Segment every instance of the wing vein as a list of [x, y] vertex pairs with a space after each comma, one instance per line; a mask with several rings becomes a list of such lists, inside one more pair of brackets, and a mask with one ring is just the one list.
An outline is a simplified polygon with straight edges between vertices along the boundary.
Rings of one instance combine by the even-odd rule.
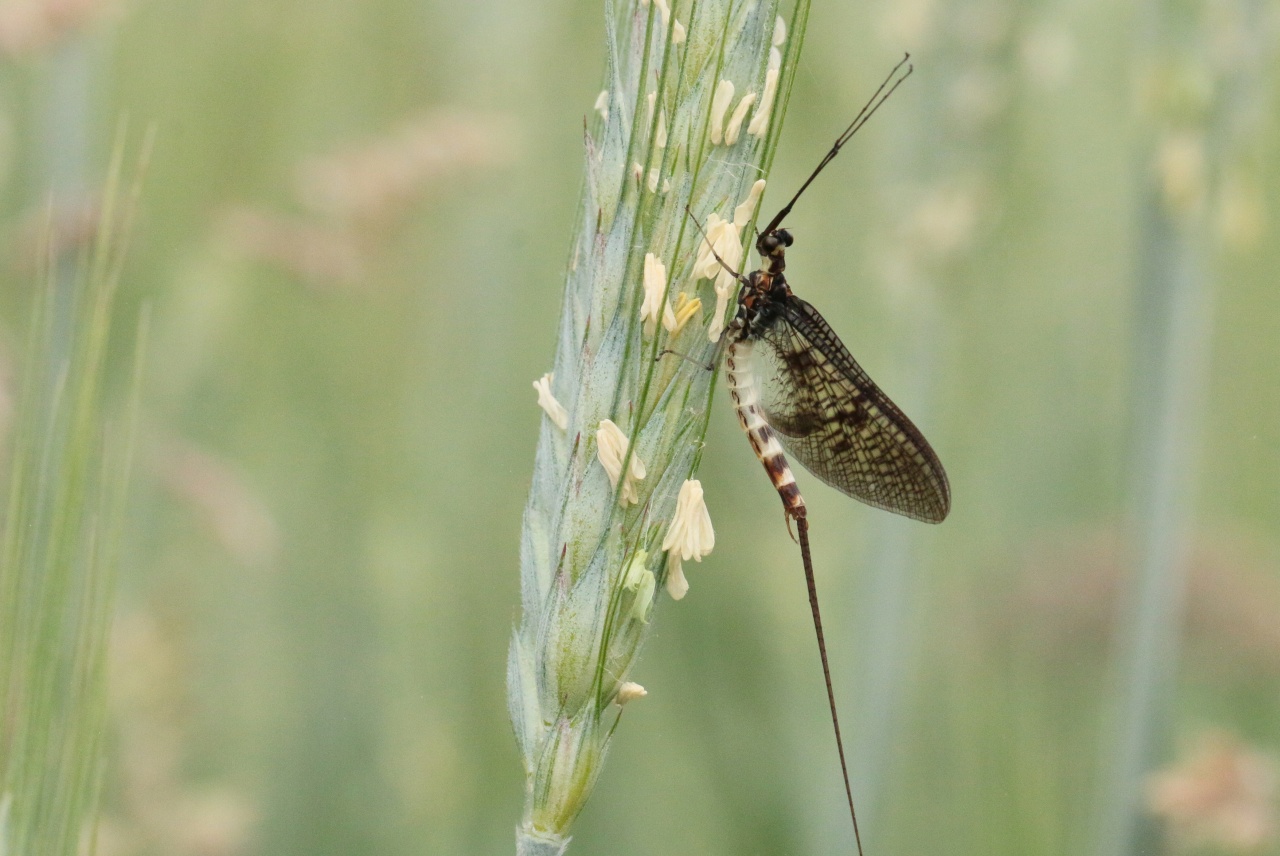
[[757, 333], [761, 358], [762, 410], [786, 451], [826, 484], [871, 505], [926, 522], [941, 522], [949, 512], [950, 492], [947, 476], [936, 454], [919, 430], [862, 369], [817, 310], [801, 299], [791, 295], [775, 304], [779, 311]]

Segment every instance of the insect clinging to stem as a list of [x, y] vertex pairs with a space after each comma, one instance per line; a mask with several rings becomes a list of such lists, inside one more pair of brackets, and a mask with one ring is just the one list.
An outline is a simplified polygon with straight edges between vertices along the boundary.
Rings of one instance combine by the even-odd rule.
[[740, 283], [736, 313], [722, 334], [726, 379], [738, 420], [782, 500], [788, 524], [795, 522], [851, 820], [860, 856], [862, 848], [832, 685], [809, 545], [807, 510], [786, 456], [791, 455], [825, 483], [870, 505], [928, 523], [941, 523], [950, 510], [950, 488], [943, 466], [922, 433], [869, 377], [816, 309], [793, 293], [784, 275], [786, 250], [793, 245], [793, 235], [781, 224], [813, 181], [913, 70], [907, 54], [894, 68], [789, 201], [759, 234], [755, 245], [762, 267], [745, 275], [716, 258]]

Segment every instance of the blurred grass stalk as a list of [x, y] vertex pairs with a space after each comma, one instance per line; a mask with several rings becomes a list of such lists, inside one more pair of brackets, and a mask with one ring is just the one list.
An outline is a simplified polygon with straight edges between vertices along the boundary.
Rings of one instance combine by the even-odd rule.
[[[911, 81], [911, 94], [883, 118], [894, 136], [874, 174], [886, 229], [874, 232], [866, 250], [874, 261], [898, 348], [897, 376], [887, 380], [922, 425], [939, 406], [939, 389], [946, 332], [941, 322], [947, 295], [976, 250], [978, 225], [1001, 196], [992, 162], [1000, 150], [999, 122], [1007, 116], [1008, 97], [999, 95], [1003, 83], [991, 69], [1009, 37], [997, 14], [979, 9], [964, 0], [942, 0], [930, 4], [921, 17], [905, 16], [898, 5], [882, 9], [881, 40], [888, 49], [927, 42], [921, 73]], [[866, 629], [853, 648], [865, 652], [859, 669], [846, 684], [855, 688], [859, 727], [854, 740], [855, 796], [864, 828], [873, 828], [881, 810], [891, 755], [901, 745], [912, 679], [912, 656], [921, 641], [918, 624], [911, 619], [925, 608], [918, 577], [918, 528], [910, 521], [895, 517], [877, 524], [869, 534], [869, 578], [853, 601], [864, 603], [856, 626]], [[986, 109], [976, 110], [959, 103], [962, 92], [981, 92]]]
[[1178, 665], [1189, 546], [1195, 531], [1194, 496], [1211, 358], [1217, 239], [1233, 240], [1221, 228], [1231, 204], [1231, 174], [1256, 131], [1267, 100], [1261, 88], [1267, 58], [1275, 52], [1273, 18], [1263, 0], [1230, 0], [1224, 3], [1144, 3], [1139, 22], [1146, 49], [1140, 60], [1140, 98], [1150, 129], [1144, 138], [1139, 170], [1135, 380], [1134, 385], [1133, 496], [1136, 575], [1122, 610], [1112, 740], [1105, 743], [1099, 811], [1099, 856], [1155, 852], [1157, 831], [1145, 820], [1142, 798], [1146, 778], [1167, 751], [1173, 725], [1173, 688]]
[[705, 555], [714, 542], [696, 475], [716, 373], [705, 368], [720, 357], [716, 342], [738, 286], [699, 246], [705, 244], [685, 210], [688, 205], [727, 262], [745, 265], [759, 199], [778, 138], [808, 14], [808, 0], [798, 0], [787, 23], [778, 18], [778, 0], [700, 0], [670, 8], [665, 0], [606, 2], [607, 74], [586, 133], [586, 177], [568, 269], [554, 370], [536, 385], [545, 410], [520, 550], [523, 616], [511, 640], [508, 675], [510, 713], [526, 771], [525, 807], [516, 842], [520, 856], [563, 854], [571, 828], [597, 780], [623, 702], [644, 692], [634, 684], [618, 696], [646, 638], [656, 590], [662, 585], [678, 600], [688, 588], [679, 562]]
[[100, 779], [105, 712], [106, 644], [129, 464], [134, 400], [122, 425], [107, 415], [107, 361], [115, 341], [113, 321], [116, 294], [139, 186], [136, 182], [122, 211], [117, 209], [123, 142], [113, 155], [94, 241], [81, 252], [67, 295], [60, 295], [59, 260], [51, 217], [43, 232], [40, 279], [43, 287], [36, 300], [27, 343], [9, 466], [8, 499], [0, 567], [0, 856], [72, 856], [86, 846], [83, 836], [92, 834]]

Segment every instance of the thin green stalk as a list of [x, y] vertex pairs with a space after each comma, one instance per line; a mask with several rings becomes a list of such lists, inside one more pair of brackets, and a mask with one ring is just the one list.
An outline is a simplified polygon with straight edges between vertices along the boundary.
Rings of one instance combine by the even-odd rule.
[[[1178, 669], [1188, 553], [1196, 521], [1194, 506], [1201, 427], [1208, 385], [1216, 285], [1213, 219], [1223, 177], [1249, 137], [1266, 96], [1260, 89], [1265, 63], [1276, 47], [1268, 34], [1266, 5], [1252, 0], [1227, 3], [1144, 4], [1142, 22], [1145, 47], [1139, 66], [1149, 125], [1139, 162], [1137, 295], [1132, 493], [1135, 573], [1122, 614], [1111, 740], [1105, 745], [1099, 798], [1097, 854], [1111, 856], [1151, 852], [1158, 834], [1141, 804], [1146, 776], [1167, 755], [1173, 724], [1174, 683]], [[1215, 48], [1215, 43], [1233, 45], [1228, 55]]]
[[116, 426], [107, 406], [107, 359], [118, 338], [113, 329], [114, 302], [128, 230], [128, 216], [116, 217], [123, 148], [117, 148], [104, 194], [103, 223], [91, 250], [74, 266], [73, 291], [61, 297], [57, 259], [45, 253], [42, 291], [33, 314], [15, 431], [3, 544], [0, 548], [0, 780], [0, 854], [70, 856], [79, 852], [96, 814], [105, 714], [106, 646], [130, 452], [131, 422]]
[[[978, 38], [962, 23], [973, 7], [962, 0], [943, 0], [929, 5], [926, 17], [915, 24], [934, 33], [926, 51], [912, 56], [919, 68], [889, 108], [876, 117], [893, 139], [873, 173], [877, 198], [883, 208], [882, 226], [867, 243], [867, 252], [880, 257], [880, 291], [894, 324], [898, 373], [888, 373], [887, 386], [909, 404], [909, 413], [926, 425], [943, 388], [945, 336], [939, 321], [949, 294], [981, 248], [979, 224], [990, 219], [990, 210], [1001, 199], [999, 145], [1008, 115], [1007, 101], [992, 97], [993, 109], [980, 115], [955, 109], [956, 80], [978, 78], [982, 70], [997, 67], [1012, 35], [993, 31]], [[889, 759], [900, 747], [913, 675], [912, 662], [920, 641], [919, 613], [925, 608], [919, 583], [918, 542], [921, 531], [907, 520], [878, 517], [868, 539], [869, 576], [843, 599], [861, 604], [858, 636], [845, 634], [847, 647], [863, 653], [844, 686], [854, 687], [850, 701], [860, 726], [852, 743], [853, 765], [861, 771], [854, 789], [860, 816], [867, 829], [884, 810]], [[912, 32], [893, 32], [883, 37], [884, 47], [893, 53], [916, 41]], [[972, 222], [964, 223], [965, 213], [950, 213], [949, 222], [928, 213], [946, 209], [972, 213]]]
[[[694, 276], [701, 238], [685, 207], [704, 225], [713, 212], [727, 222], [747, 199], [752, 222], [759, 195], [750, 190], [766, 174], [776, 143], [808, 11], [808, 0], [796, 2], [787, 39], [774, 51], [778, 0], [702, 0], [669, 8], [666, 3], [627, 0], [605, 4], [609, 59], [604, 110], [592, 114], [586, 144], [586, 182], [568, 270], [553, 374], [539, 383], [540, 400], [548, 411], [541, 432], [522, 539], [522, 618], [512, 638], [508, 670], [509, 706], [526, 773], [526, 805], [517, 833], [517, 853], [527, 856], [563, 854], [573, 822], [592, 791], [620, 714], [619, 702], [643, 693], [627, 682], [651, 623], [655, 591], [665, 583], [674, 596], [683, 596], [681, 562], [707, 554], [713, 541], [696, 474], [716, 372], [704, 368], [719, 356], [710, 331], [717, 294], [705, 266]], [[753, 233], [742, 213], [725, 232], [744, 255]], [[714, 99], [724, 80], [734, 84], [734, 96], [726, 111]], [[769, 104], [761, 108], [769, 77], [779, 80]]]

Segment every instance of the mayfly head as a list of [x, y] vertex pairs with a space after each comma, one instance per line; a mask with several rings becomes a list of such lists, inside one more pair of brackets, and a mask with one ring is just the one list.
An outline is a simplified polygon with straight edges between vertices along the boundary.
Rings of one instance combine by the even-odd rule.
[[786, 249], [792, 245], [793, 237], [787, 229], [776, 228], [759, 235], [756, 244], [756, 249], [762, 258], [779, 258], [784, 254]]

